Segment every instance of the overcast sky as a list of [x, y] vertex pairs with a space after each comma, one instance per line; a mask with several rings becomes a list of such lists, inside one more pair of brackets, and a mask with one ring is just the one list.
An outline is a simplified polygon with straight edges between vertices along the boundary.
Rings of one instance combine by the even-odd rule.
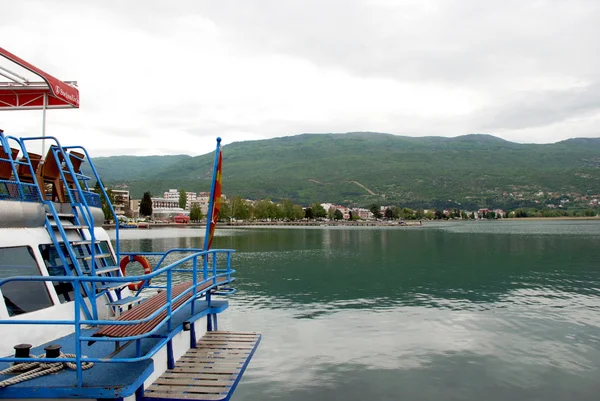
[[[94, 155], [205, 154], [213, 149], [215, 136], [223, 136], [224, 143], [308, 133], [373, 131], [412, 136], [455, 136], [473, 133], [487, 133], [521, 143], [549, 143], [572, 137], [599, 137], [600, 127], [600, 1], [492, 0], [236, 0], [143, 1], [99, 0], [0, 0], [0, 45], [60, 79], [79, 81], [81, 109], [49, 111], [47, 134], [58, 136], [63, 143], [83, 144]], [[0, 112], [0, 128], [16, 136], [41, 133], [41, 112]]]

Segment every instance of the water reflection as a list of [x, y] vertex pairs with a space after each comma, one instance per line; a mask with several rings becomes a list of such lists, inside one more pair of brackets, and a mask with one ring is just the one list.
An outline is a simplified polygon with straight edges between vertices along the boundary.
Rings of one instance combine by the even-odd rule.
[[[342, 229], [336, 228], [220, 230], [213, 246], [238, 249], [234, 259], [238, 271], [237, 294], [229, 300], [233, 305], [222, 318], [222, 328], [262, 331], [264, 340], [234, 398], [240, 400], [284, 399], [409, 400], [504, 400], [508, 399], [579, 400], [598, 399], [600, 360], [600, 256], [597, 251], [600, 223], [591, 222], [494, 223], [485, 222], [473, 224], [444, 224], [422, 229]], [[124, 241], [123, 249], [163, 250], [172, 247], [200, 247], [202, 240], [192, 229], [152, 234], [153, 238], [133, 237]]]

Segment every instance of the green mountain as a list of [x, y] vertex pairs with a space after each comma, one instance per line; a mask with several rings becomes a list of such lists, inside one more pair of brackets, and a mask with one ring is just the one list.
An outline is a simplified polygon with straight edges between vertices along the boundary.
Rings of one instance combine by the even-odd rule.
[[[345, 134], [307, 134], [264, 140], [233, 143], [223, 147], [223, 186], [225, 195], [256, 199], [268, 198], [275, 199], [290, 198], [301, 205], [316, 201], [360, 205], [366, 205], [374, 202], [416, 207], [462, 206], [466, 207], [489, 206], [521, 206], [532, 200], [532, 194], [540, 192], [594, 194], [600, 193], [600, 138], [576, 138], [552, 144], [517, 144], [488, 135], [467, 135], [453, 138], [439, 137], [407, 137], [376, 133], [349, 133]], [[128, 185], [134, 198], [148, 190], [157, 195], [170, 188], [184, 188], [189, 191], [209, 191], [214, 153], [196, 157], [183, 156], [141, 157], [121, 156], [93, 159], [107, 186], [122, 184]]]

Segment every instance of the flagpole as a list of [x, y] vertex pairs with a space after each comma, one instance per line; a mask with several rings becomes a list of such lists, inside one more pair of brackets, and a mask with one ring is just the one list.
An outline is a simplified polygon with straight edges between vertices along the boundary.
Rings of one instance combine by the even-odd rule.
[[215, 140], [217, 140], [217, 145], [215, 153], [215, 159], [213, 169], [213, 173], [211, 189], [207, 216], [205, 238], [203, 250], [205, 251], [208, 250], [209, 241], [210, 237], [210, 231], [212, 219], [214, 198], [214, 194], [216, 183], [218, 163], [219, 158], [221, 138], [219, 137]]

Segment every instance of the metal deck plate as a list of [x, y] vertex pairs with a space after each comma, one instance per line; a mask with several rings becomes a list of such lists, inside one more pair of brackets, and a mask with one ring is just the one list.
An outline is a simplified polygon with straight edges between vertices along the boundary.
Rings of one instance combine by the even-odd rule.
[[197, 342], [197, 348], [191, 349], [176, 362], [174, 369], [168, 370], [155, 381], [144, 393], [144, 398], [167, 400], [228, 400], [232, 394], [255, 351], [261, 339], [261, 334], [254, 332], [235, 332], [216, 331], [208, 332]]

